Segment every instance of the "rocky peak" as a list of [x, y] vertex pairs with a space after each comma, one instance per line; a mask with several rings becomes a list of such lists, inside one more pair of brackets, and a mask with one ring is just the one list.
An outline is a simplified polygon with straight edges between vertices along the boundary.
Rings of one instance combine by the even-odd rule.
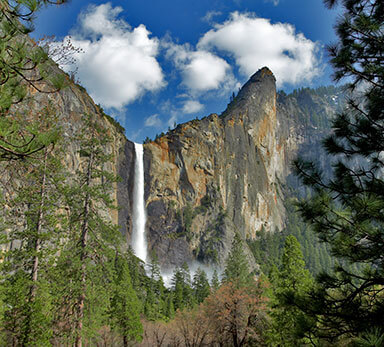
[[254, 74], [249, 79], [239, 92], [238, 97], [242, 99], [247, 99], [254, 100], [253, 96], [260, 94], [266, 94], [266, 92], [274, 92], [276, 88], [275, 84], [276, 80], [273, 74], [269, 68], [263, 67]]
[[243, 117], [246, 124], [251, 125], [260, 120], [267, 114], [275, 113], [276, 99], [276, 80], [272, 72], [267, 67], [263, 67], [254, 74], [240, 90], [238, 94], [228, 108], [223, 114], [224, 118], [228, 118], [241, 115]]
[[164, 266], [179, 265], [184, 261], [195, 258], [209, 262], [223, 263], [235, 233], [240, 234], [243, 239], [256, 237], [256, 232], [264, 228], [268, 230], [281, 229], [283, 222], [282, 206], [275, 187], [276, 177], [276, 163], [280, 163], [276, 140], [276, 94], [275, 79], [269, 68], [263, 68], [251, 77], [221, 116], [212, 115], [199, 121], [195, 120], [179, 126], [166, 136], [145, 145], [146, 189], [146, 201], [147, 205], [149, 245], [156, 253]]

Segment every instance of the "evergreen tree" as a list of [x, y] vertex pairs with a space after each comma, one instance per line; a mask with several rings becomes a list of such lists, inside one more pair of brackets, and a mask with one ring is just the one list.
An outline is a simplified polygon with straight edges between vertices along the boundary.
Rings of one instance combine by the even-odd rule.
[[[58, 315], [65, 315], [68, 319], [66, 325], [67, 329], [66, 333], [75, 345], [79, 347], [82, 345], [83, 337], [90, 337], [95, 334], [100, 327], [106, 323], [108, 316], [109, 297], [112, 290], [113, 268], [115, 253], [114, 249], [118, 249], [122, 241], [118, 227], [108, 220], [102, 211], [115, 208], [111, 196], [112, 186], [117, 178], [108, 168], [113, 156], [107, 152], [110, 141], [107, 130], [87, 115], [84, 120], [85, 125], [78, 135], [80, 165], [75, 176], [70, 179], [65, 190], [66, 202], [68, 210], [67, 241], [64, 245], [61, 253], [60, 270], [58, 274], [57, 283], [62, 283], [57, 292], [61, 293], [57, 306], [59, 310]], [[64, 282], [59, 278], [64, 276], [72, 280]]]
[[175, 310], [183, 310], [185, 306], [183, 294], [183, 289], [185, 285], [183, 275], [179, 268], [177, 266], [174, 271], [172, 279], [172, 286], [174, 295], [173, 296], [174, 302], [174, 306]]
[[233, 282], [240, 286], [245, 286], [251, 281], [252, 277], [249, 268], [247, 259], [245, 254], [243, 250], [243, 243], [238, 234], [235, 234], [234, 238], [232, 243], [231, 250], [226, 260], [224, 274], [223, 278], [223, 282]]
[[274, 267], [271, 274], [272, 294], [270, 317], [272, 318], [269, 339], [272, 346], [296, 346], [303, 342], [301, 338], [297, 337], [300, 330], [300, 323], [303, 314], [298, 308], [290, 306], [287, 301], [292, 294], [299, 295], [304, 293], [311, 287], [312, 281], [309, 271], [305, 268], [305, 264], [301, 250], [300, 245], [294, 236], [288, 236], [285, 242], [280, 269]]
[[208, 279], [206, 274], [204, 270], [198, 268], [194, 276], [193, 281], [193, 286], [195, 298], [198, 304], [199, 303], [203, 302], [205, 299], [210, 293], [210, 287]]
[[[48, 93], [56, 92], [64, 86], [64, 74], [55, 74], [49, 61], [47, 52], [42, 48], [32, 42], [27, 35], [33, 28], [33, 19], [35, 14], [41, 6], [51, 3], [60, 4], [66, 1], [53, 2], [46, 0], [20, 0], [16, 1], [2, 1], [0, 8], [0, 29], [1, 35], [0, 56], [0, 160], [13, 160], [28, 157], [45, 147], [46, 132], [39, 131], [38, 126], [31, 127], [26, 125], [25, 116], [19, 119], [9, 112], [12, 105], [18, 104], [19, 110], [23, 106], [22, 102], [26, 99], [28, 87], [35, 92]], [[35, 115], [36, 120], [44, 115]]]
[[[6, 227], [7, 235], [4, 241], [8, 250], [4, 252], [3, 275], [4, 302], [6, 306], [4, 324], [9, 336], [13, 342], [21, 345], [46, 344], [52, 335], [51, 292], [48, 276], [52, 265], [55, 261], [58, 250], [61, 231], [59, 224], [61, 216], [60, 207], [64, 197], [60, 195], [58, 187], [64, 178], [60, 152], [51, 145], [46, 147], [36, 158], [30, 158], [13, 166], [12, 171], [15, 179], [12, 193], [6, 197], [8, 210]], [[41, 123], [41, 130], [50, 129], [58, 136], [59, 130], [53, 126], [54, 120], [48, 116]], [[16, 180], [19, 174], [23, 181]]]
[[173, 293], [171, 292], [167, 294], [166, 299], [166, 310], [165, 314], [168, 319], [170, 320], [174, 318], [175, 312], [174, 302], [173, 297]]
[[[383, 246], [384, 242], [384, 222], [383, 217], [384, 199], [383, 162], [382, 155], [384, 148], [384, 70], [383, 60], [384, 48], [384, 3], [380, 0], [365, 1], [361, 0], [346, 0], [342, 2], [344, 14], [335, 27], [340, 41], [329, 48], [336, 81], [347, 77], [352, 95], [345, 110], [337, 115], [333, 123], [334, 133], [324, 141], [324, 147], [334, 157], [333, 176], [328, 181], [313, 163], [297, 162], [297, 169], [305, 184], [313, 187], [314, 193], [312, 197], [300, 205], [302, 215], [313, 227], [321, 239], [329, 244], [332, 252], [339, 260], [340, 264], [336, 266], [333, 274], [324, 274], [318, 278], [318, 290], [312, 293], [311, 299], [302, 304], [303, 309], [308, 311], [319, 321], [312, 327], [320, 337], [335, 339], [341, 336], [357, 336], [371, 328], [383, 329], [384, 313], [384, 301], [382, 293], [384, 282]], [[364, 270], [355, 272], [349, 264], [364, 264]], [[333, 6], [339, 1], [327, 0], [326, 5]]]
[[166, 319], [167, 304], [166, 301], [165, 286], [163, 280], [161, 276], [160, 267], [157, 258], [153, 253], [151, 262], [149, 262], [148, 267], [148, 271], [150, 275], [146, 282], [146, 295], [144, 309], [145, 314], [147, 319], [152, 320]]
[[118, 331], [123, 338], [123, 343], [124, 347], [128, 346], [129, 342], [134, 341], [141, 341], [143, 332], [143, 329], [140, 320], [141, 305], [132, 286], [128, 265], [125, 259], [117, 254], [115, 262], [115, 275], [113, 287], [113, 292], [111, 300], [111, 309], [110, 313], [112, 324], [112, 329]]
[[172, 281], [174, 301], [174, 306], [175, 310], [182, 310], [187, 307], [191, 308], [195, 303], [193, 295], [193, 290], [191, 286], [191, 281], [188, 264], [184, 263], [181, 268], [175, 268], [173, 276]]
[[217, 270], [215, 267], [213, 274], [212, 273], [211, 284], [211, 288], [215, 293], [220, 286], [220, 282]]

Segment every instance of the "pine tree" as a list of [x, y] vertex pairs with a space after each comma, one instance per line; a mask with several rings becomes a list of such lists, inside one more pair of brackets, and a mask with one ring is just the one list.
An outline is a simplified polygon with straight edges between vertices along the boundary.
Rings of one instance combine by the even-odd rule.
[[310, 289], [312, 283], [312, 279], [308, 270], [306, 269], [300, 245], [294, 236], [288, 236], [286, 239], [282, 257], [280, 270], [274, 267], [271, 274], [272, 293], [271, 308], [270, 316], [272, 320], [269, 337], [269, 341], [272, 346], [296, 346], [303, 342], [301, 338], [296, 336], [300, 333], [300, 322], [303, 314], [298, 308], [290, 306], [287, 302], [292, 294], [299, 295], [304, 293]]
[[191, 285], [191, 281], [188, 264], [184, 263], [181, 268], [175, 268], [174, 273], [172, 279], [173, 295], [174, 301], [174, 306], [175, 310], [182, 310], [187, 307], [192, 308], [195, 302], [193, 295], [193, 291]]
[[185, 306], [183, 294], [183, 289], [185, 285], [185, 284], [182, 272], [181, 271], [179, 267], [175, 268], [172, 280], [173, 293], [174, 293], [173, 297], [174, 301], [174, 306], [175, 310], [183, 310]]
[[252, 279], [249, 268], [247, 259], [245, 254], [243, 250], [243, 243], [238, 234], [235, 234], [234, 238], [232, 243], [231, 250], [226, 260], [224, 273], [223, 276], [223, 282], [233, 282], [240, 286], [244, 286], [250, 283]]
[[[312, 197], [300, 205], [301, 212], [306, 221], [311, 224], [321, 240], [328, 243], [334, 256], [340, 259], [332, 274], [324, 274], [318, 278], [319, 289], [312, 293], [312, 298], [301, 305], [319, 321], [312, 327], [320, 337], [335, 339], [341, 336], [356, 336], [373, 328], [383, 329], [384, 313], [384, 302], [382, 291], [384, 280], [383, 246], [384, 242], [384, 222], [383, 217], [384, 199], [383, 162], [382, 155], [384, 148], [384, 68], [383, 60], [384, 48], [384, 3], [380, 0], [365, 1], [359, 0], [346, 0], [342, 2], [344, 14], [335, 27], [340, 41], [329, 49], [332, 64], [335, 70], [335, 80], [347, 78], [352, 95], [345, 110], [338, 114], [333, 122], [334, 133], [324, 141], [325, 150], [333, 157], [333, 176], [328, 180], [313, 163], [297, 162], [297, 169], [305, 184], [311, 186], [314, 192]], [[349, 264], [364, 264], [364, 270], [355, 272]], [[324, 2], [331, 7], [339, 2], [334, 0], [329, 0]]]
[[[47, 52], [32, 41], [27, 34], [33, 30], [33, 19], [35, 14], [41, 6], [52, 2], [47, 0], [20, 0], [18, 1], [2, 1], [0, 8], [0, 29], [1, 35], [0, 56], [0, 159], [5, 160], [21, 159], [32, 155], [45, 147], [44, 138], [47, 134], [38, 131], [38, 127], [26, 126], [25, 118], [18, 119], [13, 112], [9, 113], [12, 106], [17, 104], [19, 109], [23, 106], [23, 102], [27, 97], [27, 87], [36, 92], [47, 93], [55, 92], [64, 86], [64, 74], [56, 74], [50, 65]], [[35, 120], [44, 116], [36, 114]], [[53, 3], [61, 4], [66, 1], [61, 1]]]
[[150, 277], [146, 279], [145, 287], [146, 291], [146, 295], [145, 299], [144, 310], [145, 315], [148, 320], [155, 320], [166, 319], [167, 315], [167, 303], [165, 291], [166, 289], [163, 280], [161, 276], [160, 267], [157, 258], [155, 254], [152, 255], [152, 260], [147, 264]]
[[166, 309], [165, 313], [166, 317], [170, 320], [174, 318], [175, 313], [175, 309], [173, 301], [173, 293], [171, 292], [169, 293], [167, 293], [166, 301]]
[[[60, 207], [63, 199], [59, 192], [58, 187], [64, 178], [64, 172], [60, 159], [62, 158], [61, 151], [51, 145], [46, 147], [35, 159], [31, 158], [12, 167], [13, 174], [15, 178], [13, 190], [6, 198], [8, 210], [7, 236], [5, 240], [8, 250], [4, 253], [3, 273], [4, 301], [6, 305], [4, 324], [13, 342], [23, 345], [46, 344], [52, 335], [51, 290], [48, 275], [52, 265], [55, 261], [58, 250], [61, 230], [59, 221], [61, 217]], [[41, 131], [53, 128], [58, 137], [59, 130], [53, 126], [55, 120], [48, 116], [41, 123]], [[22, 176], [22, 181], [16, 179], [18, 175]]]
[[85, 125], [77, 137], [79, 148], [80, 165], [75, 175], [69, 180], [65, 190], [66, 203], [68, 207], [67, 242], [63, 245], [59, 264], [61, 265], [57, 280], [60, 284], [60, 276], [72, 279], [65, 282], [61, 279], [61, 285], [58, 289], [60, 297], [67, 302], [59, 301], [56, 306], [61, 309], [57, 314], [67, 319], [65, 332], [75, 345], [80, 347], [84, 337], [92, 337], [102, 325], [106, 323], [108, 316], [109, 297], [112, 290], [113, 268], [115, 253], [122, 241], [118, 227], [109, 220], [103, 211], [115, 208], [111, 195], [113, 184], [117, 178], [109, 169], [112, 155], [108, 153], [108, 145], [110, 141], [107, 130], [90, 117], [85, 115], [84, 120]]
[[215, 267], [213, 274], [212, 273], [211, 284], [211, 288], [215, 293], [220, 286], [220, 282], [217, 270]]
[[123, 338], [123, 347], [129, 346], [129, 342], [136, 341], [141, 341], [143, 332], [143, 329], [140, 320], [141, 305], [132, 286], [128, 265], [125, 259], [121, 256], [117, 254], [115, 262], [115, 273], [113, 287], [113, 292], [111, 300], [111, 308], [110, 313], [112, 324], [112, 329], [118, 331]]
[[203, 269], [198, 268], [195, 273], [193, 280], [193, 285], [195, 300], [199, 303], [203, 302], [205, 299], [210, 293], [210, 287], [208, 279], [206, 274]]

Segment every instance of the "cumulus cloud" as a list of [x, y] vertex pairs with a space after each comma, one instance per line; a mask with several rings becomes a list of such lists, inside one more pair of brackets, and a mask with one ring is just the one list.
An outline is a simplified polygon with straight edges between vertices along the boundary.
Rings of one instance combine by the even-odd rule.
[[145, 119], [145, 126], [148, 127], [154, 127], [159, 128], [163, 125], [160, 119], [158, 114], [155, 114], [150, 116]]
[[81, 48], [84, 52], [74, 55], [77, 61], [78, 75], [81, 82], [87, 89], [93, 98], [104, 106], [120, 109], [149, 91], [155, 91], [165, 86], [163, 72], [156, 58], [159, 51], [159, 39], [150, 37], [150, 33], [143, 24], [133, 29], [124, 21], [117, 18], [122, 11], [121, 7], [112, 7], [110, 3], [97, 6], [92, 5], [79, 16], [77, 28], [73, 30], [71, 40], [74, 46]]
[[229, 64], [222, 58], [206, 50], [195, 50], [188, 44], [180, 45], [169, 42], [164, 44], [164, 45], [167, 50], [167, 57], [173, 60], [176, 66], [181, 72], [183, 82], [182, 83], [186, 88], [193, 92], [201, 92], [218, 89], [228, 82], [233, 80], [233, 78]]
[[203, 106], [199, 101], [193, 100], [187, 100], [184, 104], [182, 110], [183, 113], [186, 114], [190, 114], [198, 112], [204, 108], [204, 104]]
[[296, 84], [304, 81], [308, 81], [319, 74], [318, 62], [316, 58], [317, 44], [306, 38], [300, 33], [296, 33], [295, 29], [292, 25], [283, 23], [272, 24], [268, 19], [260, 18], [248, 13], [242, 14], [234, 11], [227, 21], [221, 24], [215, 24], [214, 28], [206, 33], [200, 40], [197, 47], [200, 50], [210, 51], [217, 50], [228, 53], [234, 58], [236, 63], [239, 67], [241, 73], [247, 76], [251, 75], [263, 66], [268, 66], [274, 73], [277, 79], [278, 86], [287, 83]]

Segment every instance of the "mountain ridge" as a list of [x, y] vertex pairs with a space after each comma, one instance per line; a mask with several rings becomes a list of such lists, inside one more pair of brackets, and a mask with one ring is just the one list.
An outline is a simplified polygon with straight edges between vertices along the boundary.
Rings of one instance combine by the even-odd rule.
[[[276, 95], [275, 78], [269, 68], [262, 68], [252, 76], [221, 115], [213, 114], [200, 120], [194, 120], [179, 125], [165, 135], [145, 144], [146, 190], [146, 198], [148, 213], [147, 232], [150, 249], [155, 252], [165, 267], [179, 265], [184, 261], [197, 259], [210, 263], [223, 263], [235, 233], [239, 233], [243, 240], [257, 238], [257, 232], [263, 229], [271, 232], [283, 229], [285, 221], [284, 195], [283, 186], [291, 172], [290, 165], [292, 159], [298, 154], [310, 135], [311, 146], [319, 142], [319, 137], [330, 131], [328, 126], [317, 136], [312, 120], [305, 125], [300, 118], [304, 113], [304, 107], [300, 106], [297, 97]], [[320, 118], [330, 119], [336, 108], [327, 106], [323, 99], [314, 95], [311, 101], [321, 111]]]

